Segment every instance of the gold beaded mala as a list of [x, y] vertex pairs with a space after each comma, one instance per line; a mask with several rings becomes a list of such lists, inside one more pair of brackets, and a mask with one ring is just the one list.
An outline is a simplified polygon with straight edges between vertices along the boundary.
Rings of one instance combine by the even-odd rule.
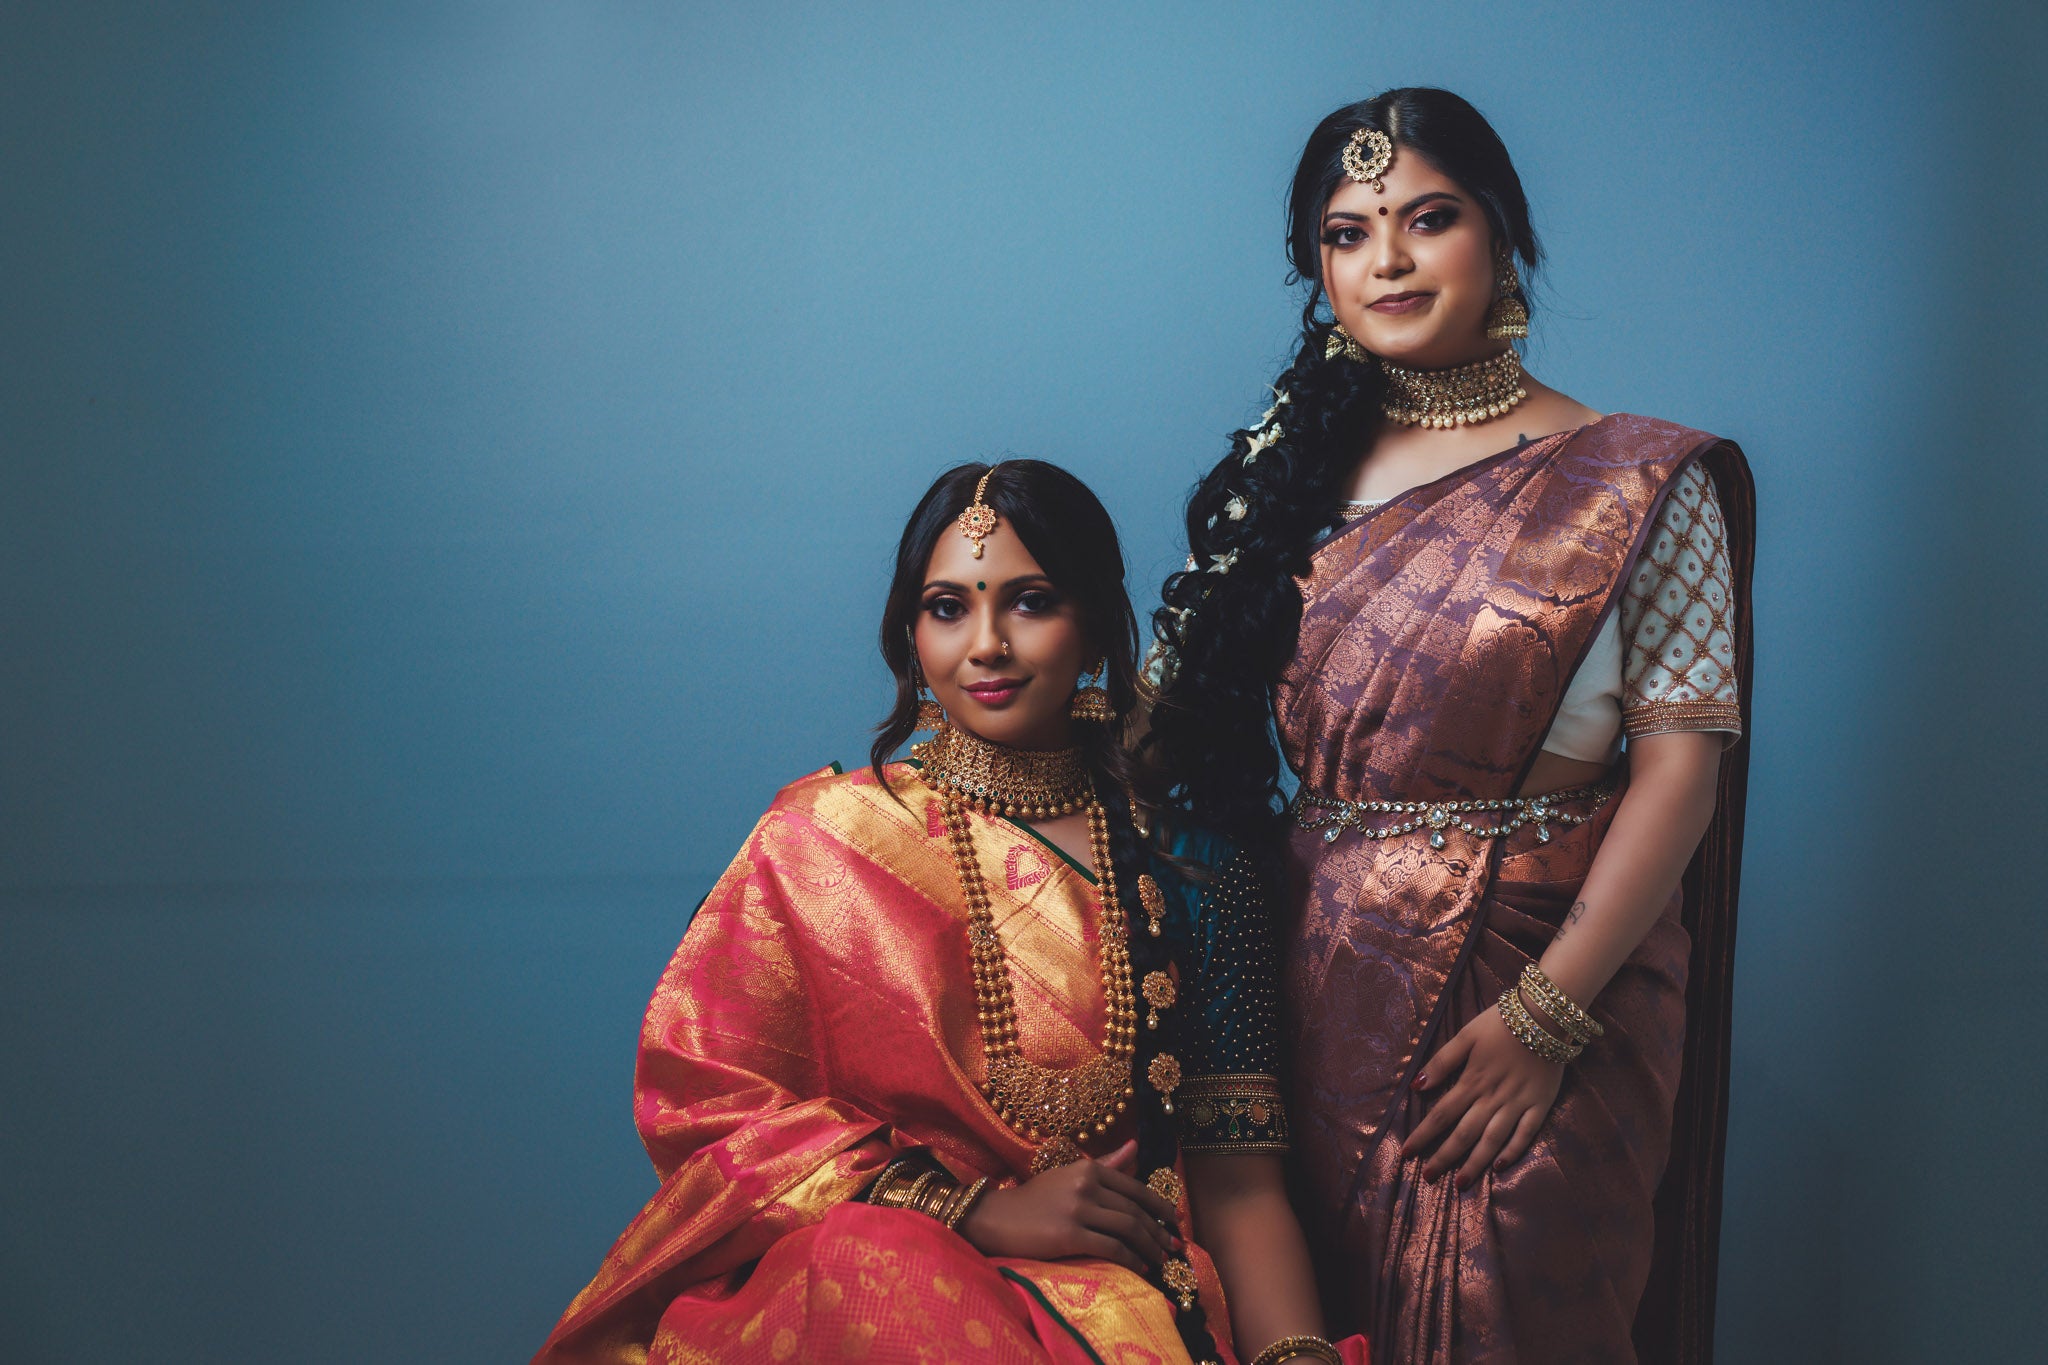
[[[1133, 1098], [1130, 1069], [1136, 1040], [1136, 1005], [1125, 925], [1117, 893], [1107, 816], [1078, 750], [1032, 753], [1001, 749], [948, 726], [912, 752], [922, 761], [921, 778], [938, 799], [969, 916], [968, 934], [987, 1077], [983, 1092], [1007, 1125], [1038, 1147], [1031, 1166], [1034, 1174], [1081, 1158], [1080, 1141], [1104, 1134]], [[1043, 819], [1084, 809], [1089, 823], [1092, 859], [1101, 895], [1100, 965], [1107, 1015], [1103, 1053], [1072, 1069], [1044, 1067], [1022, 1057], [1007, 957], [995, 925], [967, 814], [969, 805], [987, 814]]]

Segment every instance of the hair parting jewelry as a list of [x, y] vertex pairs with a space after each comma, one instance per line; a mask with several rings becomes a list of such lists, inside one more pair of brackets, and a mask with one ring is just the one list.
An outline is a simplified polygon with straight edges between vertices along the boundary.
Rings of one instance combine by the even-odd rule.
[[[1130, 1071], [1137, 1036], [1129, 951], [1116, 885], [1107, 814], [1090, 781], [1079, 749], [1032, 755], [987, 744], [949, 726], [913, 752], [923, 761], [920, 776], [937, 797], [970, 920], [968, 934], [987, 1078], [983, 1091], [1007, 1125], [1038, 1147], [1031, 1166], [1035, 1173], [1081, 1157], [1080, 1141], [1104, 1133], [1133, 1097]], [[1044, 816], [1086, 809], [1092, 857], [1101, 897], [1100, 968], [1107, 1011], [1104, 1050], [1095, 1058], [1071, 1069], [1040, 1066], [1022, 1057], [1006, 953], [993, 919], [991, 898], [979, 864], [966, 811], [970, 803], [985, 812]]]
[[1376, 191], [1384, 192], [1383, 176], [1390, 167], [1394, 152], [1393, 140], [1385, 133], [1372, 127], [1361, 127], [1353, 133], [1342, 154], [1341, 161], [1346, 175], [1353, 181], [1370, 184]]
[[972, 501], [961, 513], [956, 523], [959, 532], [972, 543], [972, 557], [978, 560], [983, 557], [985, 538], [995, 530], [998, 524], [997, 514], [985, 500], [985, 494], [989, 481], [1001, 464], [990, 466], [977, 483]]
[[1527, 397], [1519, 355], [1510, 348], [1486, 359], [1459, 367], [1434, 371], [1412, 369], [1375, 357], [1389, 384], [1381, 405], [1382, 415], [1397, 424], [1441, 428], [1478, 424], [1504, 416]]

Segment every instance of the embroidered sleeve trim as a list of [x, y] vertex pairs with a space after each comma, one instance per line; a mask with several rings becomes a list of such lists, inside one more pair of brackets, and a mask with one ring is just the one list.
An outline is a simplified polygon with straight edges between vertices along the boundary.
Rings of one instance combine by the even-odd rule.
[[1728, 745], [1740, 738], [1742, 730], [1740, 707], [1737, 703], [1718, 701], [1651, 702], [1632, 707], [1623, 713], [1624, 732], [1631, 740], [1662, 733], [1719, 731], [1728, 733]]
[[1182, 1083], [1178, 1106], [1182, 1151], [1285, 1152], [1291, 1148], [1288, 1121], [1277, 1078], [1261, 1074], [1220, 1074], [1188, 1078]]

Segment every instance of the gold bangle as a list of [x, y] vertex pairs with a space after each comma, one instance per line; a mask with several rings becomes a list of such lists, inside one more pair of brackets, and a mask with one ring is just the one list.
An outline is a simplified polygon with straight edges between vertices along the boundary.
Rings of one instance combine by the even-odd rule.
[[1536, 1023], [1521, 1000], [1518, 988], [1510, 986], [1497, 1001], [1497, 1010], [1512, 1035], [1528, 1049], [1545, 1060], [1560, 1064], [1570, 1063], [1582, 1050], [1581, 1046], [1555, 1037]]
[[962, 1189], [957, 1190], [942, 1213], [941, 1220], [949, 1230], [957, 1230], [960, 1223], [985, 1191], [990, 1182], [984, 1175]]
[[1276, 1365], [1285, 1360], [1312, 1357], [1323, 1361], [1330, 1365], [1342, 1365], [1342, 1357], [1333, 1345], [1322, 1337], [1311, 1335], [1296, 1335], [1283, 1338], [1270, 1344], [1251, 1361], [1249, 1365]]
[[1559, 1025], [1573, 1043], [1582, 1044], [1604, 1036], [1605, 1028], [1583, 1008], [1561, 991], [1536, 962], [1532, 961], [1525, 967], [1519, 982], [1520, 988]]

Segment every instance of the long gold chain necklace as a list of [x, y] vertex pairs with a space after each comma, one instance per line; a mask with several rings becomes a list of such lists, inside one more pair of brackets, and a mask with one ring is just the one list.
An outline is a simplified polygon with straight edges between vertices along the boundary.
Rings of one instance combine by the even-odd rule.
[[[968, 932], [986, 1074], [984, 1093], [1007, 1125], [1038, 1146], [1032, 1165], [1034, 1174], [1081, 1157], [1080, 1141], [1104, 1133], [1133, 1098], [1130, 1071], [1136, 1036], [1136, 1012], [1126, 928], [1118, 900], [1107, 817], [1078, 750], [1032, 753], [998, 748], [948, 725], [912, 752], [922, 763], [921, 778], [938, 798], [969, 917]], [[1100, 968], [1107, 1011], [1104, 1049], [1099, 1056], [1072, 1068], [1044, 1067], [1022, 1057], [1006, 953], [995, 925], [967, 814], [969, 805], [988, 814], [1046, 818], [1084, 808], [1089, 822], [1092, 859], [1101, 895]]]
[[1391, 422], [1439, 429], [1478, 424], [1504, 416], [1528, 396], [1522, 383], [1523, 372], [1518, 354], [1511, 348], [1492, 357], [1460, 367], [1435, 371], [1411, 369], [1374, 357], [1389, 384], [1380, 411]]

